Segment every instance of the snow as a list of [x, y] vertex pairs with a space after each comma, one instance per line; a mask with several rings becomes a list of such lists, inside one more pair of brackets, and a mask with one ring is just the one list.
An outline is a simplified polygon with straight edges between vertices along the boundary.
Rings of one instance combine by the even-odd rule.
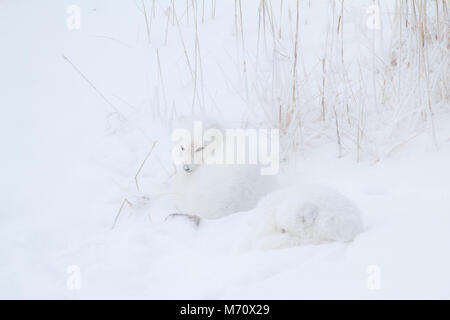
[[[192, 111], [214, 115], [228, 124], [264, 127], [272, 112], [269, 107], [278, 98], [283, 104], [289, 76], [286, 42], [273, 52], [270, 42], [271, 33], [262, 38], [257, 58], [258, 1], [243, 1], [245, 56], [235, 24], [234, 2], [218, 1], [214, 20], [207, 5], [204, 24], [198, 22], [199, 46], [202, 59], [195, 58], [195, 28], [192, 13], [188, 26], [184, 4], [176, 8], [180, 26], [164, 13], [170, 1], [157, 1], [149, 45], [140, 2], [95, 0], [20, 2], [9, 0], [0, 3], [0, 29], [2, 44], [0, 141], [2, 147], [0, 197], [0, 298], [92, 299], [96, 298], [155, 299], [177, 298], [196, 299], [293, 299], [334, 298], [386, 299], [450, 298], [450, 169], [450, 141], [448, 101], [436, 111], [434, 124], [439, 142], [438, 149], [431, 143], [429, 127], [406, 143], [385, 132], [393, 132], [398, 123], [369, 123], [360, 161], [356, 161], [349, 129], [344, 127], [342, 134], [344, 152], [337, 158], [336, 151], [334, 120], [324, 124], [324, 129], [310, 120], [317, 117], [312, 104], [307, 103], [308, 82], [302, 88], [302, 119], [305, 124], [301, 150], [284, 159], [278, 179], [281, 186], [312, 183], [329, 186], [350, 200], [361, 212], [364, 229], [353, 241], [302, 245], [271, 250], [252, 246], [259, 208], [212, 220], [202, 220], [199, 226], [184, 218], [164, 219], [175, 210], [170, 195], [170, 177], [173, 171], [170, 139], [172, 119]], [[327, 20], [322, 15], [329, 1], [314, 1], [311, 8], [302, 0], [301, 15], [301, 77], [306, 76], [320, 65]], [[352, 61], [357, 57], [370, 61], [371, 31], [365, 31], [365, 1], [353, 1], [346, 11], [344, 60]], [[81, 30], [68, 30], [66, 9], [72, 3], [81, 7]], [[288, 23], [288, 6], [295, 21], [295, 2], [285, 1], [283, 33], [288, 40], [294, 37]], [[68, 287], [70, 266], [79, 266], [81, 288]], [[192, 69], [197, 70], [196, 90], [181, 42], [185, 45]], [[364, 75], [368, 102], [372, 98], [369, 76]], [[242, 72], [242, 59], [247, 59], [247, 83]], [[276, 53], [279, 65], [272, 70], [272, 52]], [[155, 142], [155, 146], [136, 179], [136, 174]], [[265, 86], [274, 71], [275, 87]], [[151, 11], [152, 1], [146, 1], [147, 14]], [[260, 61], [258, 73], [254, 72], [256, 59]], [[122, 204], [115, 228], [111, 228]], [[329, 93], [328, 99], [342, 99]], [[374, 278], [379, 285], [369, 285]], [[411, 135], [401, 131], [400, 137]], [[406, 119], [398, 112], [397, 119]]]

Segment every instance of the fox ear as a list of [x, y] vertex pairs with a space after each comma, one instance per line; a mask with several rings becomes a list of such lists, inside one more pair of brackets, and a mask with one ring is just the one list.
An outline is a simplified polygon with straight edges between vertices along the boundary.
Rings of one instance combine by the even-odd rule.
[[214, 164], [218, 164], [223, 162], [223, 137], [220, 131], [217, 130], [210, 133], [206, 139], [203, 148], [203, 158], [207, 163]]
[[220, 135], [213, 135], [210, 137], [206, 141], [204, 140], [203, 146], [198, 149], [206, 150], [210, 150], [214, 149], [221, 148], [223, 143], [223, 137]]
[[203, 158], [215, 162], [214, 158], [218, 157], [221, 158], [223, 153], [222, 148], [223, 150], [223, 132], [218, 129], [210, 128], [205, 131], [203, 135]]
[[203, 158], [206, 159], [210, 158], [215, 156], [216, 152], [217, 145], [214, 143], [209, 143], [209, 144], [202, 148], [203, 154]]

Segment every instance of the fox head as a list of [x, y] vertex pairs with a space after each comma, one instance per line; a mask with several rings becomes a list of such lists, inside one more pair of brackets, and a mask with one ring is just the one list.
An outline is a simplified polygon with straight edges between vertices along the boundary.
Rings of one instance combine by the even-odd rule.
[[195, 121], [190, 128], [186, 128], [180, 127], [175, 129], [172, 135], [172, 140], [176, 141], [172, 154], [173, 158], [178, 169], [187, 174], [191, 174], [203, 165], [217, 163], [222, 155], [223, 139], [222, 131], [215, 123], [200, 121]]

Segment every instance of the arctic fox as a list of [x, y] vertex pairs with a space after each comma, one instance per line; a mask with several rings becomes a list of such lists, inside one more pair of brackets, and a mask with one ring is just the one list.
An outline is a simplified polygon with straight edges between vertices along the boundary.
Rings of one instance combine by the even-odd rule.
[[[265, 249], [295, 246], [303, 244], [316, 244], [332, 241], [350, 242], [363, 230], [363, 226], [360, 213], [356, 206], [347, 198], [331, 188], [318, 185], [296, 185], [267, 194], [275, 185], [275, 181], [269, 176], [261, 176], [257, 165], [240, 165], [208, 164], [208, 158], [214, 155], [215, 148], [223, 146], [194, 138], [178, 144], [173, 151], [180, 158], [189, 159], [198, 152], [202, 152], [201, 161], [194, 164], [190, 161], [182, 162], [178, 165], [176, 174], [172, 177], [172, 188], [175, 208], [179, 215], [188, 215], [211, 219], [219, 218], [236, 212], [249, 211], [241, 213], [245, 216], [233, 216], [232, 220], [237, 223], [236, 227], [243, 224], [249, 226], [248, 233], [250, 237], [251, 246]], [[218, 126], [210, 123], [205, 125], [205, 129], [212, 128], [223, 130]], [[192, 122], [188, 129], [192, 130]]]
[[[233, 213], [241, 211], [247, 211], [255, 207], [259, 199], [270, 190], [271, 178], [267, 176], [261, 176], [258, 165], [234, 164], [210, 164], [207, 160], [215, 155], [216, 150], [223, 147], [220, 141], [205, 141], [200, 137], [193, 136], [191, 140], [185, 143], [181, 142], [176, 146], [174, 152], [177, 158], [191, 160], [197, 153], [201, 153], [200, 160], [195, 163], [191, 161], [182, 161], [177, 167], [176, 173], [172, 178], [172, 190], [175, 208], [178, 213], [196, 215], [202, 218], [215, 219]], [[202, 121], [204, 130], [213, 129], [223, 132], [223, 129], [211, 120]], [[176, 127], [192, 131], [193, 122], [183, 119]]]
[[329, 187], [318, 185], [296, 185], [285, 189], [279, 190], [264, 197], [255, 209], [255, 213], [258, 217], [256, 224], [257, 241], [255, 246], [263, 248], [273, 248], [286, 247], [304, 244], [317, 244], [332, 241], [348, 242], [352, 240], [363, 231], [363, 224], [359, 210], [349, 199]]

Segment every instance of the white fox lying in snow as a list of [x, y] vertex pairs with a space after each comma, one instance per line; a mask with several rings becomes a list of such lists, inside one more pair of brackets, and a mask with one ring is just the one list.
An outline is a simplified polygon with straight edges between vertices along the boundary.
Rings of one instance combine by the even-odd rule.
[[[219, 218], [234, 213], [253, 209], [250, 215], [254, 218], [252, 233], [256, 234], [257, 242], [256, 246], [266, 248], [286, 247], [302, 244], [315, 244], [330, 241], [350, 241], [363, 230], [361, 217], [359, 211], [347, 198], [330, 188], [317, 185], [296, 185], [267, 194], [273, 184], [273, 179], [268, 176], [260, 176], [258, 166], [252, 165], [214, 165], [203, 163], [181, 163], [172, 181], [172, 187], [175, 207], [178, 213], [197, 216], [208, 219]], [[193, 139], [190, 146], [177, 145], [175, 152], [182, 154], [188, 152], [193, 153], [199, 150], [203, 151], [203, 160], [214, 152], [207, 143], [203, 144]]]
[[[222, 147], [222, 143], [218, 141], [200, 141], [199, 137], [193, 136], [190, 141], [181, 141], [175, 148], [174, 152], [178, 159], [185, 159], [177, 167], [177, 171], [172, 180], [172, 190], [176, 210], [180, 213], [194, 215], [204, 218], [218, 218], [232, 213], [249, 210], [255, 207], [259, 199], [270, 190], [273, 179], [268, 176], [261, 176], [257, 165], [237, 164], [206, 164], [208, 158], [213, 157], [215, 152]], [[177, 124], [177, 129], [192, 130], [192, 122], [184, 119]], [[204, 129], [214, 129], [224, 131], [211, 121], [203, 121]], [[199, 163], [192, 163], [193, 157], [201, 155]]]
[[333, 189], [319, 185], [297, 185], [271, 193], [262, 199], [255, 210], [258, 218], [256, 225], [256, 230], [258, 242], [255, 246], [266, 248], [271, 248], [291, 246], [303, 244], [317, 244], [332, 241], [348, 242], [354, 239], [356, 235], [362, 232], [363, 226], [359, 210], [355, 207], [351, 201]]

